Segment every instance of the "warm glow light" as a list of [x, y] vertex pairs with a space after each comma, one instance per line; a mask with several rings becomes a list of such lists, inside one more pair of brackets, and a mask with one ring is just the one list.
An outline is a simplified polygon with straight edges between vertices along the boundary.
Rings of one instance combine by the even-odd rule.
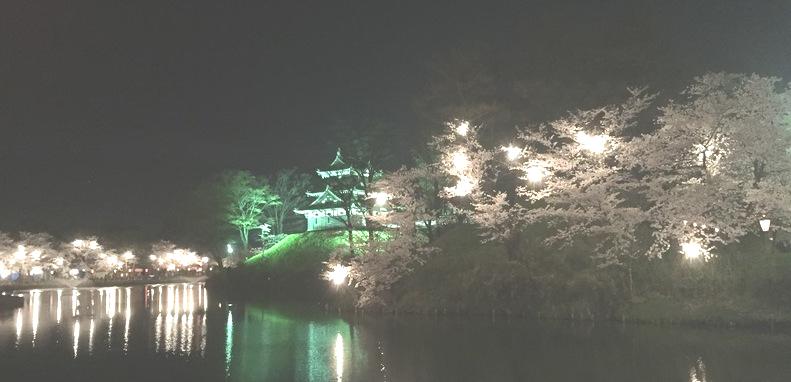
[[595, 154], [599, 154], [603, 153], [606, 149], [607, 142], [609, 137], [605, 135], [591, 135], [587, 133], [579, 131], [576, 135], [576, 140], [579, 145], [585, 150]]
[[14, 258], [19, 261], [20, 261], [24, 260], [26, 255], [25, 248], [23, 245], [19, 245], [18, 244], [17, 249], [14, 254]]
[[42, 252], [41, 250], [37, 249], [30, 253], [31, 258], [34, 260], [38, 260], [41, 258]]
[[226, 246], [226, 250], [228, 254], [232, 254], [234, 250], [232, 245], [229, 242]]
[[505, 153], [508, 160], [512, 160], [512, 161], [517, 159], [521, 156], [522, 150], [519, 148], [512, 145], [510, 145], [506, 147], [502, 147], [502, 149]]
[[453, 153], [451, 157], [452, 167], [457, 171], [463, 171], [467, 169], [469, 165], [469, 159], [466, 153], [460, 150]]
[[464, 196], [469, 195], [472, 191], [474, 186], [471, 180], [467, 177], [463, 177], [459, 179], [454, 187], [447, 189], [454, 196]]
[[334, 285], [339, 286], [343, 284], [348, 276], [350, 268], [341, 264], [333, 264], [329, 266], [329, 270], [324, 273], [324, 278], [332, 282]]
[[74, 268], [69, 270], [69, 275], [74, 276], [72, 277], [77, 277], [79, 275], [80, 271], [78, 269], [74, 269]]
[[768, 232], [770, 228], [771, 222], [771, 220], [766, 218], [762, 218], [764, 219], [759, 220], [759, 224], [762, 231], [764, 232]]
[[42, 267], [38, 266], [33, 266], [35, 267], [32, 267], [29, 273], [29, 275], [34, 276], [38, 276], [43, 275], [44, 272]]
[[375, 205], [379, 206], [383, 206], [388, 203], [389, 196], [387, 193], [381, 192], [376, 192], [372, 194], [375, 202]]
[[128, 262], [134, 259], [135, 258], [134, 254], [130, 251], [127, 251], [123, 253], [122, 258], [125, 259], [123, 260]]
[[96, 240], [90, 240], [76, 239], [71, 243], [74, 248], [79, 249], [83, 249], [88, 248], [86, 249], [96, 250], [101, 249], [101, 247]]
[[540, 165], [536, 164], [531, 164], [525, 171], [525, 175], [524, 179], [531, 183], [536, 184], [541, 183], [546, 175], [546, 171], [544, 167]]
[[704, 255], [706, 251], [699, 242], [695, 241], [692, 241], [681, 244], [681, 250], [687, 259], [691, 260], [695, 260], [699, 258]]
[[468, 133], [469, 129], [469, 122], [467, 121], [461, 121], [456, 125], [455, 130], [455, 132], [460, 135], [465, 137]]
[[338, 381], [342, 381], [344, 369], [344, 347], [343, 338], [340, 333], [337, 333], [334, 345], [333, 353], [334, 359], [335, 357], [336, 379]]
[[153, 255], [149, 255], [149, 257], [148, 257], [151, 262], [152, 260], [152, 262], [157, 260], [157, 256], [152, 254]]

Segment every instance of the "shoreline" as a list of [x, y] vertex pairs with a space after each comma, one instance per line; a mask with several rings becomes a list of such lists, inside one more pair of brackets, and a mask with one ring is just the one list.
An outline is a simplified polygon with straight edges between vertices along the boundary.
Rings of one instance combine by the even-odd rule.
[[13, 284], [0, 284], [0, 291], [27, 291], [39, 289], [67, 289], [114, 287], [120, 287], [144, 285], [154, 284], [187, 283], [204, 282], [209, 278], [205, 276], [199, 276], [189, 277], [183, 276], [167, 278], [128, 280], [82, 280], [78, 282], [68, 282], [71, 280], [62, 279], [52, 280], [49, 282], [41, 283], [21, 284], [17, 285]]

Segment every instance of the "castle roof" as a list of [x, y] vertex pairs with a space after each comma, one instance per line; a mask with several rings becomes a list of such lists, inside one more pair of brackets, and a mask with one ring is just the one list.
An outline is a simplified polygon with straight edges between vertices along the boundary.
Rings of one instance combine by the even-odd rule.
[[341, 150], [339, 147], [336, 152], [336, 155], [329, 168], [331, 170], [337, 170], [344, 169], [350, 167], [343, 161], [342, 157]]

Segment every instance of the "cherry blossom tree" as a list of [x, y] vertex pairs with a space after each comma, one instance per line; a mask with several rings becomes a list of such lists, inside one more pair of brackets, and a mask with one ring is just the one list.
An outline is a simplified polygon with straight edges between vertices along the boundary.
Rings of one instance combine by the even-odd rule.
[[425, 261], [425, 257], [435, 249], [428, 245], [428, 237], [420, 227], [425, 222], [436, 219], [435, 210], [426, 195], [427, 190], [421, 186], [422, 182], [434, 174], [430, 168], [418, 167], [410, 169], [404, 168], [388, 174], [375, 184], [376, 188], [387, 195], [387, 208], [378, 214], [372, 216], [380, 227], [384, 228], [385, 239], [373, 241], [368, 247], [366, 254], [353, 259], [350, 274], [355, 286], [360, 292], [358, 302], [359, 306], [380, 305], [387, 305], [387, 294], [392, 285]]
[[696, 257], [700, 254], [707, 256], [714, 243], [730, 244], [748, 233], [757, 231], [759, 219], [765, 216], [772, 218], [774, 226], [786, 227], [789, 221], [791, 190], [791, 167], [789, 121], [791, 110], [788, 88], [781, 86], [777, 78], [721, 73], [699, 76], [681, 95], [681, 99], [661, 108], [656, 131], [636, 139], [624, 156], [637, 168], [644, 183], [644, 193], [651, 206], [649, 211], [655, 228], [651, 254], [661, 254], [677, 241], [691, 250], [688, 254]]

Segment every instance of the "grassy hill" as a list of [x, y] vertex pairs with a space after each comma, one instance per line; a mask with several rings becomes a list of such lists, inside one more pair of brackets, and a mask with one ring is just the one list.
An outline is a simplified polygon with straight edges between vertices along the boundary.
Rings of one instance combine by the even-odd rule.
[[[321, 300], [326, 298], [328, 282], [320, 277], [325, 268], [325, 264], [336, 249], [348, 247], [347, 231], [338, 230], [336, 231], [325, 231], [309, 232], [287, 235], [273, 246], [247, 259], [241, 267], [227, 271], [227, 285], [235, 295], [278, 300]], [[355, 242], [362, 245], [367, 238], [367, 231], [358, 231], [354, 233]]]
[[245, 262], [245, 266], [288, 266], [325, 261], [331, 252], [340, 247], [347, 245], [346, 233], [342, 231], [322, 231], [318, 232], [309, 232], [293, 234], [288, 235], [271, 247], [260, 253], [249, 258]]
[[[295, 270], [306, 267], [315, 267], [316, 263], [320, 265], [329, 258], [332, 252], [339, 248], [348, 247], [348, 237], [346, 231], [337, 230], [333, 231], [325, 231], [307, 232], [287, 235], [281, 240], [270, 248], [247, 259], [244, 264], [247, 267], [260, 267], [283, 268]], [[362, 245], [367, 239], [367, 231], [354, 231], [354, 238], [356, 245]]]

